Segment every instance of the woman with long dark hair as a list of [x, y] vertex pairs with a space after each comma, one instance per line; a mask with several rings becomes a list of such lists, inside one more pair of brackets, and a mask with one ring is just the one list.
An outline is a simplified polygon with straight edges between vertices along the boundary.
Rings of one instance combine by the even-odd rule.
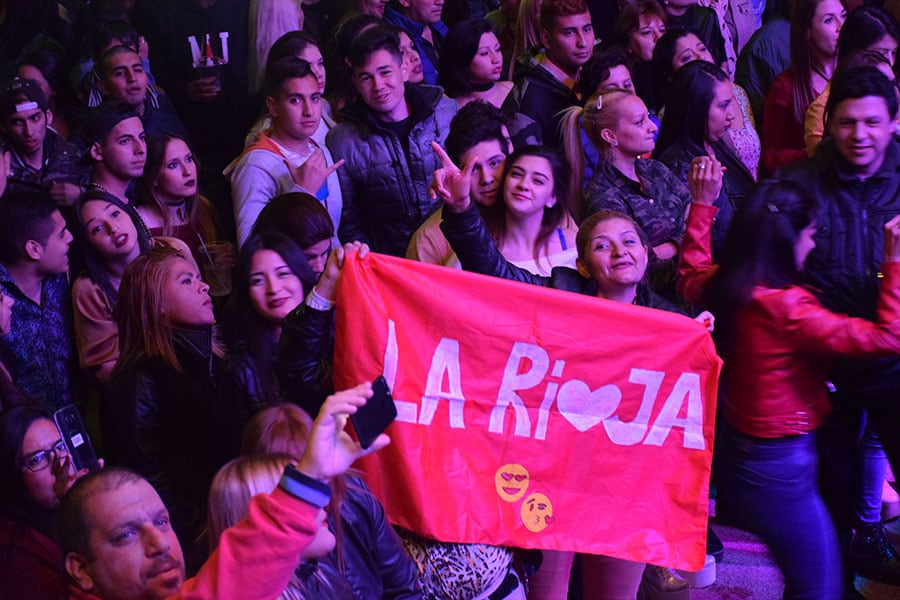
[[152, 235], [178, 238], [189, 247], [195, 261], [202, 265], [207, 259], [204, 249], [208, 243], [224, 239], [214, 206], [199, 192], [199, 164], [187, 141], [180, 137], [167, 133], [155, 133], [147, 138], [147, 158], [143, 175], [137, 180], [136, 209]]
[[512, 263], [536, 274], [548, 275], [553, 267], [563, 265], [574, 266], [576, 252], [575, 239], [577, 228], [571, 216], [572, 202], [568, 185], [568, 166], [555, 150], [541, 146], [528, 146], [514, 152], [506, 159], [498, 193], [500, 201], [484, 208], [484, 215], [493, 238], [503, 256]]
[[107, 384], [118, 357], [118, 330], [114, 315], [120, 282], [125, 269], [140, 253], [149, 250], [152, 241], [142, 224], [135, 220], [133, 208], [126, 205], [117, 198], [98, 189], [83, 195], [76, 208], [76, 215], [81, 226], [73, 229], [82, 249], [85, 272], [77, 277], [72, 287], [73, 313], [73, 326], [80, 367], [88, 372], [101, 384]]
[[247, 422], [253, 414], [261, 408], [282, 401], [274, 372], [275, 351], [281, 332], [281, 321], [302, 302], [317, 280], [299, 247], [290, 239], [278, 233], [262, 233], [250, 237], [241, 249], [235, 280], [235, 291], [227, 311], [228, 316], [225, 320], [225, 337], [228, 348], [228, 364], [239, 389], [241, 400], [239, 419], [242, 424]]
[[[658, 91], [658, 97], [665, 99], [667, 90], [681, 67], [695, 60], [702, 60], [715, 65], [713, 55], [695, 32], [685, 29], [670, 29], [660, 39], [654, 49], [653, 63], [654, 81]], [[735, 101], [735, 117], [726, 137], [722, 139], [740, 158], [753, 177], [756, 178], [760, 160], [760, 140], [753, 117], [748, 96], [745, 90], [737, 84], [732, 84]]]
[[119, 357], [118, 332], [115, 316], [119, 286], [125, 269], [139, 255], [155, 245], [169, 246], [189, 254], [187, 246], [177, 238], [151, 237], [132, 206], [123, 203], [116, 197], [100, 190], [92, 190], [82, 195], [76, 207], [76, 218], [80, 226], [72, 228], [82, 253], [84, 272], [77, 277], [72, 288], [73, 314], [73, 327], [80, 366], [104, 387], [108, 384], [114, 367]]
[[774, 80], [765, 101], [761, 140], [762, 144], [762, 165], [767, 172], [773, 173], [780, 167], [796, 162], [806, 157], [803, 135], [804, 116], [808, 107], [825, 88], [833, 73], [837, 60], [838, 37], [847, 14], [839, 0], [797, 0], [792, 9], [790, 39], [791, 67]]
[[500, 81], [504, 60], [496, 30], [490, 22], [480, 19], [470, 19], [454, 24], [444, 41], [441, 53], [439, 67], [439, 83], [449, 97], [454, 98], [461, 107], [473, 100], [484, 100], [500, 108], [513, 86], [510, 81]]
[[55, 490], [57, 472], [68, 468], [69, 462], [66, 447], [49, 413], [35, 406], [24, 405], [10, 408], [0, 414], [0, 541], [0, 598], [46, 598], [50, 600], [68, 598], [68, 586], [63, 564], [63, 554], [56, 541], [56, 515], [60, 502]]
[[[726, 456], [719, 483], [719, 504], [745, 528], [763, 537], [785, 576], [784, 598], [837, 599], [843, 596], [841, 557], [836, 530], [818, 489], [816, 433], [831, 410], [826, 387], [830, 356], [874, 357], [896, 355], [900, 348], [900, 215], [886, 224], [883, 275], [877, 322], [831, 313], [801, 281], [800, 273], [815, 243], [819, 202], [796, 183], [776, 181], [762, 184], [736, 212], [718, 266], [713, 266], [710, 235], [717, 208], [697, 201], [691, 206], [680, 266], [682, 288], [688, 300], [710, 308], [717, 314], [718, 347], [725, 361], [722, 402]], [[713, 163], [700, 170], [711, 177], [718, 165]]]
[[705, 61], [699, 60], [684, 65], [678, 72], [672, 85], [671, 96], [657, 141], [653, 157], [667, 166], [686, 183], [695, 158], [705, 156], [713, 158], [725, 168], [721, 190], [715, 204], [720, 211], [713, 232], [713, 252], [717, 256], [724, 243], [724, 237], [735, 209], [756, 185], [752, 174], [725, 141], [737, 113], [730, 78], [716, 66]]

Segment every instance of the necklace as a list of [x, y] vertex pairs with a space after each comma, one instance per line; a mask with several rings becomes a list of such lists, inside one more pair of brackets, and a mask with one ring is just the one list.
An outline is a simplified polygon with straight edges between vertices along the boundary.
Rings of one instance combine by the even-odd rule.
[[814, 72], [818, 75], [827, 83], [830, 79], [818, 66], [814, 65], [810, 66]]
[[100, 190], [112, 196], [116, 196], [113, 194], [98, 182], [92, 180], [89, 184], [90, 186]]

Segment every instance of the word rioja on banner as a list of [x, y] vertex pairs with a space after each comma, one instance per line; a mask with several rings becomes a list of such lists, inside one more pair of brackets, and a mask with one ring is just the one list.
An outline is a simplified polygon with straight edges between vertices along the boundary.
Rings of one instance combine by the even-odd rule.
[[[593, 390], [587, 382], [575, 378], [561, 382], [548, 380], [547, 376], [560, 380], [564, 377], [565, 359], [554, 360], [551, 372], [548, 351], [537, 345], [518, 341], [513, 344], [502, 371], [495, 405], [491, 410], [487, 431], [497, 434], [504, 434], [504, 419], [510, 408], [513, 415], [514, 435], [546, 440], [550, 412], [555, 402], [558, 413], [579, 432], [586, 432], [601, 424], [612, 443], [625, 446], [636, 444], [662, 445], [673, 427], [682, 428], [684, 448], [704, 450], [703, 425], [703, 408], [699, 373], [682, 372], [650, 425], [651, 418], [667, 373], [650, 369], [632, 368], [627, 381], [634, 389], [626, 389], [626, 393], [639, 393], [642, 399], [637, 414], [631, 421], [624, 421], [615, 413], [622, 402], [623, 393], [618, 385], [609, 382]], [[442, 337], [434, 350], [425, 382], [420, 404], [394, 396], [400, 422], [431, 426], [442, 400], [447, 403], [449, 427], [466, 429], [465, 398], [462, 381], [459, 340]], [[395, 322], [389, 319], [384, 364], [389, 386], [393, 387], [400, 361]], [[526, 403], [518, 391], [545, 387], [534, 428]]]

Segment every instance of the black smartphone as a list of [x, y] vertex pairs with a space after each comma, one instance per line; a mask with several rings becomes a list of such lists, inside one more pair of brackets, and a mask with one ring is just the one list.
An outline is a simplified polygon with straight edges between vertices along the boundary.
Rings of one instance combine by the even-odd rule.
[[366, 448], [370, 447], [374, 440], [392, 423], [398, 414], [389, 388], [383, 376], [379, 376], [373, 383], [373, 395], [355, 414], [349, 415], [362, 447]]
[[54, 420], [71, 457], [73, 466], [76, 471], [87, 469], [93, 471], [100, 467], [88, 433], [77, 407], [70, 404], [54, 412]]

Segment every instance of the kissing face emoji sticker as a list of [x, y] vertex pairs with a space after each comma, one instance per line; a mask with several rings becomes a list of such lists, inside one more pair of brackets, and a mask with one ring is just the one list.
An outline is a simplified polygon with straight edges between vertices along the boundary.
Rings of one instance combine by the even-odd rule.
[[520, 464], [510, 463], [499, 468], [495, 474], [495, 484], [498, 495], [504, 500], [508, 502], [514, 502], [520, 499], [525, 493], [529, 484], [529, 474], [526, 468]]
[[522, 504], [521, 510], [521, 514], [524, 525], [529, 531], [537, 533], [543, 530], [554, 521], [552, 504], [545, 494], [535, 493], [528, 496]]

